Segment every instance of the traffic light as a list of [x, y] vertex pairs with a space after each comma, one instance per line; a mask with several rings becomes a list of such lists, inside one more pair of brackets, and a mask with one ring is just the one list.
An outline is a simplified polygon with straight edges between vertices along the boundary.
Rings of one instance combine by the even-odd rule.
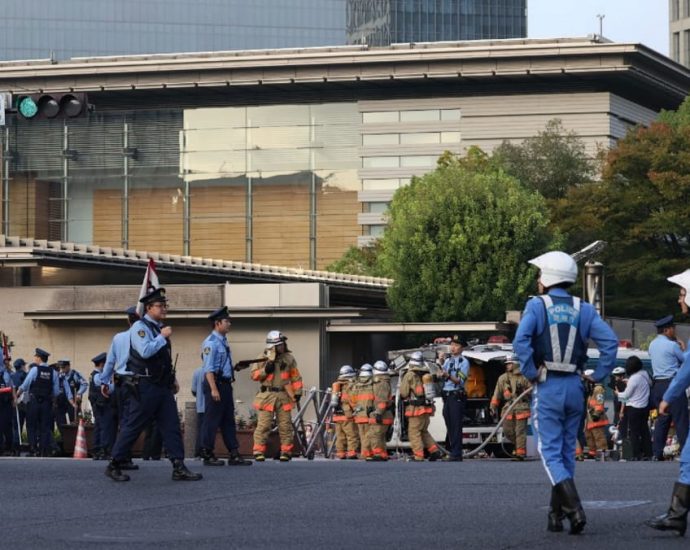
[[29, 120], [38, 119], [73, 118], [85, 115], [88, 111], [87, 93], [73, 93], [47, 94], [30, 94], [18, 96], [15, 104], [18, 114], [23, 118]]

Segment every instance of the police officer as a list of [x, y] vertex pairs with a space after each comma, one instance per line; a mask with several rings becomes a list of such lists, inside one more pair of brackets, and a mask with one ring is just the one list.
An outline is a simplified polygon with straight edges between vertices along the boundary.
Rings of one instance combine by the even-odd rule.
[[421, 352], [412, 352], [407, 367], [407, 371], [400, 382], [400, 397], [405, 400], [405, 415], [408, 420], [408, 436], [415, 460], [419, 462], [424, 461], [424, 450], [428, 452], [430, 461], [438, 460], [441, 456], [438, 446], [428, 431], [431, 416], [433, 416], [435, 409], [433, 401], [426, 395], [424, 378], [425, 374], [430, 376], [429, 369], [424, 363]]
[[116, 481], [129, 481], [129, 476], [121, 472], [121, 464], [127, 460], [130, 455], [131, 448], [145, 426], [151, 419], [155, 419], [161, 431], [164, 444], [173, 466], [172, 480], [192, 481], [202, 479], [201, 474], [195, 474], [188, 470], [184, 463], [184, 451], [177, 408], [174, 395], [179, 389], [173, 370], [170, 337], [173, 329], [163, 323], [167, 316], [167, 300], [164, 288], [158, 288], [150, 292], [139, 301], [144, 304], [145, 316], [133, 324], [130, 330], [130, 344], [128, 370], [138, 376], [138, 398], [130, 400], [127, 418], [112, 450], [112, 459], [106, 469], [105, 475]]
[[393, 406], [393, 399], [391, 389], [390, 375], [388, 365], [383, 361], [378, 360], [373, 364], [373, 384], [372, 391], [374, 399], [373, 402], [373, 410], [369, 416], [369, 427], [368, 431], [369, 443], [371, 454], [367, 460], [374, 461], [388, 461], [388, 454], [386, 446], [386, 437], [388, 429], [393, 423], [394, 416], [392, 412]]
[[584, 370], [584, 375], [586, 380], [587, 400], [587, 417], [585, 431], [589, 457], [605, 460], [605, 453], [608, 448], [608, 444], [606, 436], [606, 427], [609, 423], [605, 408], [605, 386], [601, 383], [596, 383], [589, 381], [594, 373], [593, 369]]
[[[101, 391], [104, 397], [112, 400], [114, 397], [116, 410], [113, 420], [113, 429], [116, 434], [124, 428], [129, 407], [129, 401], [132, 394], [132, 385], [125, 382], [132, 382], [131, 373], [127, 366], [131, 344], [129, 329], [115, 335], [112, 340], [100, 378], [101, 382]], [[139, 319], [136, 306], [131, 306], [125, 310], [129, 328]], [[132, 462], [131, 455], [119, 465], [121, 470], [138, 470], [139, 466]], [[113, 397], [111, 390], [113, 380], [115, 389]]]
[[0, 452], [4, 451], [10, 453], [14, 451], [13, 430], [13, 424], [15, 421], [14, 407], [16, 402], [16, 391], [12, 377], [6, 365], [9, 364], [9, 359], [0, 364]]
[[505, 418], [503, 425], [503, 434], [514, 444], [513, 459], [523, 461], [526, 456], [526, 439], [527, 423], [530, 416], [530, 400], [526, 397], [517, 402], [509, 414], [507, 410], [515, 401], [522, 394], [530, 387], [529, 381], [521, 374], [517, 357], [511, 353], [505, 360], [506, 372], [499, 376], [493, 396], [489, 404], [495, 416], [501, 403], [505, 403], [502, 414]]
[[[22, 400], [16, 400], [15, 407], [16, 409], [15, 418], [12, 423], [14, 431], [14, 446], [19, 451], [21, 442], [21, 433], [24, 427], [26, 418], [26, 403]], [[25, 360], [22, 358], [18, 358], [13, 362], [14, 372], [12, 375], [13, 384], [15, 389], [19, 388], [23, 383], [27, 375], [27, 372], [25, 368], [26, 364]]]
[[449, 456], [447, 461], [463, 461], [462, 433], [466, 396], [464, 385], [469, 373], [469, 361], [461, 355], [466, 343], [457, 334], [451, 338], [450, 349], [450, 355], [443, 363], [440, 375], [444, 381], [442, 389], [443, 405], [443, 414], [448, 436]]
[[[106, 397], [101, 391], [101, 374], [108, 354], [102, 352], [90, 360], [95, 364], [89, 379], [89, 399], [94, 419], [93, 442], [92, 454], [94, 460], [103, 460], [109, 457], [110, 451], [114, 442], [116, 433], [115, 414], [114, 406], [110, 401], [115, 397]], [[111, 381], [108, 396], [114, 396], [114, 385]]]
[[373, 409], [374, 396], [373, 391], [373, 367], [368, 363], [364, 363], [360, 368], [354, 385], [350, 394], [353, 405], [353, 416], [355, 425], [357, 429], [360, 442], [360, 457], [366, 460], [372, 457], [372, 453], [371, 442], [368, 434], [369, 430], [369, 416]]
[[205, 409], [202, 427], [202, 440], [201, 455], [204, 465], [224, 465], [223, 461], [216, 458], [214, 454], [215, 437], [219, 427], [226, 447], [230, 455], [227, 465], [251, 465], [251, 462], [243, 459], [238, 451], [239, 445], [236, 435], [233, 389], [234, 374], [231, 351], [227, 339], [231, 326], [231, 319], [226, 305], [210, 314], [208, 318], [213, 324], [213, 330], [202, 344], [202, 350], [204, 381], [203, 386]]
[[203, 365], [193, 372], [191, 384], [191, 393], [195, 399], [196, 411], [196, 431], [197, 429], [195, 444], [195, 457], [200, 457], [201, 447], [203, 421], [205, 409], [204, 393], [203, 388], [204, 378]]
[[[674, 531], [683, 537], [687, 528], [687, 518], [690, 507], [690, 445], [685, 445], [681, 451], [680, 460], [680, 476], [673, 489], [671, 503], [667, 513], [648, 521], [647, 525], [657, 530]], [[686, 392], [690, 384], [690, 353], [684, 359], [680, 368], [674, 375], [658, 406], [659, 414], [663, 416], [668, 415], [679, 402], [687, 402]], [[687, 307], [690, 303], [690, 297], [686, 294], [690, 286], [690, 269], [682, 273], [668, 278], [669, 281], [680, 286], [681, 290], [679, 300], [683, 312], [687, 313]]]
[[356, 375], [355, 370], [349, 365], [344, 365], [340, 368], [338, 378], [332, 385], [332, 397], [338, 401], [333, 416], [333, 422], [335, 423], [336, 439], [336, 456], [340, 459], [357, 459], [357, 454], [360, 446], [358, 433], [354, 423], [353, 412], [353, 407], [351, 401], [351, 397], [354, 386]]
[[[653, 384], [651, 396], [652, 405], [657, 408], [684, 360], [684, 354], [676, 338], [675, 327], [672, 314], [655, 322], [658, 334], [649, 346], [649, 352], [653, 374]], [[670, 404], [669, 414], [658, 416], [654, 426], [653, 447], [653, 456], [655, 460], [664, 460], [663, 452], [671, 421], [675, 424], [678, 442], [682, 451], [686, 441], [688, 430], [688, 398], [681, 396]]]
[[276, 418], [280, 440], [280, 462], [287, 462], [291, 460], [294, 443], [294, 432], [292, 423], [291, 412], [295, 404], [299, 404], [302, 392], [302, 379], [294, 357], [286, 345], [287, 338], [277, 330], [272, 330], [267, 335], [263, 359], [267, 360], [253, 364], [250, 377], [255, 381], [260, 383], [260, 390], [255, 397], [253, 405], [257, 412], [257, 425], [255, 429], [253, 451], [255, 460], [264, 461], [268, 436], [272, 428], [274, 414]]
[[581, 375], [587, 360], [587, 343], [592, 338], [600, 352], [599, 362], [591, 379], [597, 382], [606, 378], [614, 367], [618, 343], [615, 333], [600, 317], [593, 306], [569, 294], [566, 290], [576, 281], [578, 270], [574, 259], [564, 252], [552, 251], [528, 261], [540, 269], [538, 284], [539, 295], [528, 301], [513, 342], [524, 376], [534, 384], [532, 403], [532, 417], [540, 454], [552, 486], [551, 504], [548, 515], [548, 531], [563, 531], [562, 519], [565, 514], [570, 521], [570, 534], [580, 533], [585, 528], [586, 518], [574, 481], [576, 437], [584, 412], [584, 386]]
[[58, 361], [58, 366], [60, 379], [65, 381], [70, 388], [73, 398], [73, 403], [69, 403], [63, 392], [58, 396], [56, 410], [57, 408], [56, 423], [60, 429], [64, 426], [66, 417], [69, 423], [74, 424], [77, 412], [80, 408], [83, 395], [87, 390], [89, 386], [87, 380], [77, 371], [71, 368], [71, 364], [70, 360], [65, 358]]
[[[27, 429], [29, 433], [29, 444], [31, 448], [31, 452], [46, 456], [51, 454], [53, 447], [52, 429], [53, 419], [52, 407], [54, 399], [60, 394], [58, 375], [47, 363], [50, 354], [40, 348], [35, 348], [34, 362], [24, 382], [17, 393], [18, 398], [27, 391], [30, 395], [27, 413]], [[63, 382], [63, 388], [68, 400], [72, 399], [71, 390], [67, 384]]]

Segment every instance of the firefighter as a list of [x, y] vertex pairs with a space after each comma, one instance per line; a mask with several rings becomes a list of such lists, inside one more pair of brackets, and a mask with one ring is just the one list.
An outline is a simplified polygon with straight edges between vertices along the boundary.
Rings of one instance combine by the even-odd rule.
[[373, 410], [370, 414], [369, 421], [368, 435], [371, 454], [366, 460], [373, 461], [388, 461], [388, 454], [386, 448], [386, 436], [388, 429], [393, 423], [393, 415], [392, 411], [393, 405], [390, 377], [388, 366], [384, 361], [376, 361], [373, 366]]
[[569, 294], [567, 290], [577, 279], [578, 270], [575, 260], [565, 252], [551, 251], [529, 261], [539, 269], [538, 290], [540, 295], [528, 300], [514, 339], [513, 346], [525, 376], [534, 386], [532, 416], [540, 454], [552, 487], [547, 529], [556, 532], [563, 531], [563, 516], [570, 520], [570, 534], [581, 533], [586, 524], [586, 517], [574, 481], [576, 440], [584, 409], [584, 387], [581, 374], [587, 361], [587, 344], [590, 339], [594, 341], [600, 353], [598, 365], [590, 379], [597, 382], [607, 378], [615, 365], [618, 339], [610, 326], [603, 321], [593, 306]]
[[[609, 424], [604, 405], [605, 399], [605, 389], [603, 383], [594, 383], [587, 380], [587, 414], [585, 434], [587, 442], [589, 458], [605, 460], [605, 454], [608, 447], [606, 436], [606, 427]], [[591, 378], [594, 373], [594, 369], [589, 369], [584, 372], [585, 379]]]
[[291, 412], [295, 404], [299, 405], [302, 391], [302, 379], [294, 357], [286, 345], [287, 338], [275, 329], [268, 333], [266, 340], [266, 348], [262, 357], [267, 360], [253, 365], [251, 373], [252, 380], [260, 383], [260, 390], [255, 397], [253, 405], [258, 412], [254, 438], [253, 453], [256, 461], [265, 461], [266, 443], [273, 424], [273, 419], [275, 414], [281, 443], [280, 452], [280, 461], [287, 462], [291, 460], [294, 443], [294, 435]]
[[332, 396], [336, 400], [337, 404], [334, 411], [333, 418], [336, 428], [336, 454], [339, 459], [357, 459], [357, 455], [359, 446], [359, 438], [353, 417], [353, 409], [350, 395], [354, 385], [356, 374], [353, 368], [349, 365], [343, 365], [340, 369], [338, 379], [332, 384]]
[[441, 457], [438, 446], [428, 431], [431, 416], [433, 416], [435, 409], [433, 402], [433, 397], [429, 392], [425, 392], [425, 383], [433, 388], [433, 382], [424, 380], [425, 375], [431, 378], [429, 368], [424, 364], [421, 352], [412, 352], [406, 371], [400, 383], [400, 395], [406, 404], [404, 413], [408, 420], [408, 436], [413, 452], [415, 461], [424, 461], [424, 450], [428, 451], [430, 461], [435, 461]]
[[[505, 411], [514, 403], [515, 399], [530, 387], [530, 383], [520, 372], [517, 357], [511, 354], [505, 358], [506, 372], [499, 377], [490, 405], [492, 411], [495, 416], [502, 401], [504, 405], [501, 415], [505, 415]], [[527, 425], [530, 414], [530, 402], [529, 398], [522, 398], [507, 415], [503, 425], [503, 434], [514, 444], [513, 459], [518, 460], [524, 460], [526, 453], [526, 437]]]
[[373, 405], [374, 399], [372, 374], [373, 368], [370, 364], [366, 363], [360, 367], [356, 381], [350, 395], [353, 408], [354, 422], [357, 428], [360, 444], [360, 458], [367, 459], [372, 458], [372, 451], [368, 434], [369, 428], [369, 416], [373, 410]]

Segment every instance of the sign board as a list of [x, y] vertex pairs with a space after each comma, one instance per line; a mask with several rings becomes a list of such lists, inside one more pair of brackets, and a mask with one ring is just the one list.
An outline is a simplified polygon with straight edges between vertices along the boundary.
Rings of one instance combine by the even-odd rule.
[[4, 92], [0, 91], [0, 127], [5, 125], [6, 121], [5, 112], [10, 110], [12, 106], [12, 95], [8, 92]]

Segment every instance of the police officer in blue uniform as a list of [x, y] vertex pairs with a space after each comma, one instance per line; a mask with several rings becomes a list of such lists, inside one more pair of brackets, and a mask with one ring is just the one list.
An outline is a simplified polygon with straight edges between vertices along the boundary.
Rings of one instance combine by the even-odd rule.
[[155, 419], [160, 429], [165, 447], [173, 466], [172, 480], [194, 481], [202, 478], [201, 474], [195, 474], [188, 470], [184, 463], [184, 451], [177, 407], [174, 397], [179, 388], [173, 369], [170, 339], [172, 328], [163, 324], [167, 314], [167, 301], [164, 288], [157, 288], [139, 300], [144, 304], [145, 316], [133, 324], [130, 330], [130, 346], [128, 364], [128, 370], [138, 378], [138, 395], [130, 400], [127, 418], [112, 450], [112, 459], [105, 471], [105, 475], [116, 481], [129, 481], [129, 476], [122, 473], [121, 466], [129, 457], [132, 446], [145, 426], [150, 420]]
[[548, 517], [548, 531], [563, 531], [563, 517], [570, 519], [570, 534], [578, 534], [585, 528], [586, 518], [574, 482], [576, 440], [578, 429], [585, 411], [585, 391], [582, 372], [587, 360], [587, 346], [590, 339], [594, 341], [600, 353], [599, 361], [591, 380], [597, 382], [607, 378], [615, 365], [618, 340], [614, 332], [600, 317], [593, 306], [570, 295], [566, 290], [576, 281], [578, 269], [575, 260], [565, 252], [553, 251], [528, 261], [540, 269], [538, 285], [540, 295], [528, 301], [513, 342], [514, 350], [518, 356], [524, 376], [533, 383], [532, 420], [540, 454], [552, 486], [551, 502]]
[[[655, 322], [658, 334], [649, 346], [649, 352], [654, 380], [651, 393], [651, 400], [653, 407], [658, 407], [685, 358], [675, 334], [675, 326], [672, 314]], [[655, 460], [664, 460], [663, 451], [672, 419], [676, 427], [676, 432], [681, 451], [685, 445], [688, 432], [688, 401], [686, 396], [681, 396], [670, 403], [669, 414], [658, 416], [654, 427], [653, 450], [653, 456]]]
[[202, 429], [202, 440], [201, 455], [204, 465], [224, 465], [223, 461], [216, 458], [213, 452], [216, 432], [220, 426], [224, 443], [230, 454], [227, 465], [251, 465], [250, 461], [244, 460], [239, 453], [239, 444], [236, 437], [236, 429], [234, 413], [234, 401], [232, 385], [234, 375], [231, 351], [226, 338], [231, 326], [231, 319], [226, 305], [207, 316], [213, 324], [213, 331], [202, 343], [202, 352], [204, 379], [203, 388], [204, 393], [205, 411]]
[[[14, 446], [18, 451], [20, 448], [20, 436], [25, 424], [26, 416], [26, 404], [21, 400], [17, 400], [15, 405], [16, 409], [15, 418], [12, 423], [14, 432]], [[15, 389], [19, 388], [23, 383], [28, 373], [25, 369], [26, 363], [23, 358], [18, 358], [13, 362], [14, 372], [12, 375], [13, 384]]]
[[[13, 380], [11, 374], [4, 363], [0, 363], [0, 450], [9, 453], [15, 450], [13, 435], [13, 423], [15, 423], [15, 417], [14, 406], [16, 402], [16, 392]], [[9, 358], [6, 363], [9, 364]]]
[[75, 370], [71, 369], [71, 363], [69, 359], [60, 359], [57, 364], [59, 369], [60, 387], [64, 386], [63, 380], [67, 383], [73, 396], [73, 404], [68, 401], [63, 390], [58, 397], [56, 405], [56, 423], [60, 429], [66, 424], [66, 417], [70, 423], [74, 423], [77, 412], [81, 405], [81, 401], [88, 388], [88, 382], [80, 373]]
[[[106, 352], [102, 352], [90, 360], [94, 363], [94, 369], [90, 375], [89, 384], [89, 400], [93, 414], [94, 422], [92, 454], [94, 460], [103, 460], [108, 457], [115, 439], [115, 410], [110, 397], [106, 397], [101, 391], [101, 375], [107, 356]], [[109, 395], [114, 395], [114, 385], [111, 381], [109, 385]]]
[[462, 433], [466, 396], [464, 385], [469, 373], [469, 361], [461, 355], [466, 343], [456, 335], [451, 339], [450, 348], [451, 355], [443, 363], [441, 376], [444, 381], [442, 389], [443, 405], [443, 415], [448, 435], [449, 454], [448, 461], [462, 461], [463, 457], [462, 440]]
[[[131, 306], [125, 310], [128, 323], [128, 330], [117, 333], [113, 338], [108, 352], [103, 370], [100, 375], [102, 395], [106, 398], [115, 401], [115, 411], [113, 421], [113, 429], [115, 434], [122, 430], [125, 423], [131, 396], [131, 386], [125, 382], [130, 381], [132, 373], [128, 370], [127, 363], [129, 358], [130, 342], [130, 334], [129, 329], [139, 319], [136, 306]], [[139, 466], [134, 464], [130, 456], [120, 464], [120, 470], [138, 470]], [[115, 388], [113, 394], [113, 383]]]
[[[53, 420], [52, 407], [54, 399], [60, 394], [58, 375], [47, 363], [50, 354], [40, 348], [35, 348], [34, 362], [24, 382], [17, 392], [18, 398], [25, 392], [30, 392], [30, 399], [27, 412], [27, 430], [29, 434], [29, 443], [32, 452], [38, 453], [42, 456], [49, 456], [53, 448], [52, 428]], [[63, 389], [69, 401], [72, 399], [71, 390], [67, 384], [63, 382]]]
[[203, 365], [194, 371], [191, 384], [191, 392], [195, 399], [197, 418], [196, 426], [197, 430], [195, 445], [195, 457], [200, 457], [201, 449], [202, 431], [203, 421], [205, 410], [205, 403], [203, 385], [205, 377], [204, 376]]

